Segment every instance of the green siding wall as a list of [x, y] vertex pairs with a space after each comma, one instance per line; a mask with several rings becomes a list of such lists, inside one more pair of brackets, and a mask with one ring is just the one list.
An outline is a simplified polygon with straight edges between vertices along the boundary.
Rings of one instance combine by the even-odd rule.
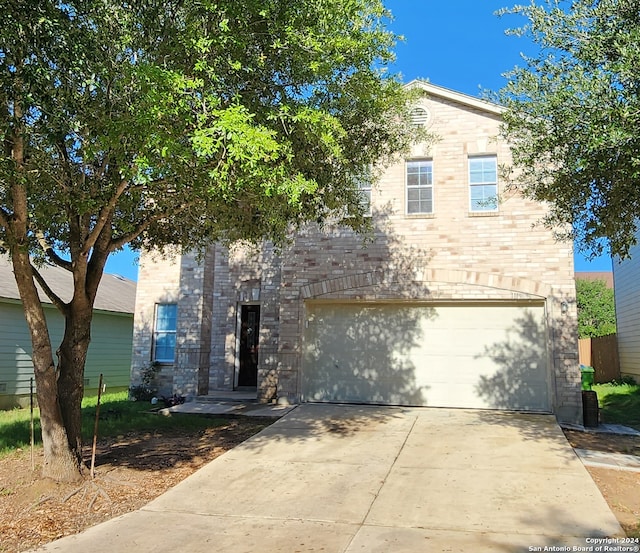
[[[133, 315], [126, 316], [120, 315], [108, 315], [101, 313], [95, 313], [92, 328], [92, 339], [85, 369], [85, 387], [89, 389], [97, 389], [101, 372], [104, 376], [104, 383], [109, 391], [115, 388], [128, 388], [130, 383], [131, 360], [132, 354], [133, 320]], [[88, 385], [86, 379], [89, 379]]]
[[0, 395], [7, 395], [24, 394], [29, 392], [29, 380], [33, 373], [31, 361], [31, 346], [28, 332], [21, 305], [17, 304], [0, 303]]
[[[101, 312], [93, 314], [92, 337], [85, 369], [85, 390], [97, 390], [100, 372], [104, 374], [104, 381], [108, 390], [129, 387], [131, 361], [133, 322], [133, 315], [109, 314]], [[29, 393], [30, 378], [34, 375], [31, 357], [32, 351], [30, 337], [21, 304], [0, 302], [0, 409], [19, 405], [18, 398]], [[62, 339], [64, 324], [63, 317], [52, 307], [45, 305], [45, 309], [54, 351]]]

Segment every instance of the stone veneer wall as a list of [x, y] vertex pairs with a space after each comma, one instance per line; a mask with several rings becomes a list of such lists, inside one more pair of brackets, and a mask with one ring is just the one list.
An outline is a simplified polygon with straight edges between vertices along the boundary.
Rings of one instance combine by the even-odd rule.
[[[139, 271], [139, 284], [136, 291], [136, 301], [134, 319], [134, 328], [131, 378], [132, 386], [141, 383], [141, 372], [150, 365], [152, 358], [152, 345], [156, 303], [178, 303], [180, 296], [180, 279], [181, 257], [174, 252], [167, 250], [164, 256], [156, 252], [142, 252], [140, 256]], [[156, 379], [160, 387], [160, 394], [167, 395], [173, 394], [173, 364], [165, 364], [161, 367]]]
[[214, 269], [215, 254], [212, 248], [199, 260], [191, 256], [181, 256], [180, 273], [176, 346], [176, 356], [173, 373], [173, 392], [188, 396], [207, 395], [209, 386], [210, 349], [212, 328], [213, 289], [215, 284]]

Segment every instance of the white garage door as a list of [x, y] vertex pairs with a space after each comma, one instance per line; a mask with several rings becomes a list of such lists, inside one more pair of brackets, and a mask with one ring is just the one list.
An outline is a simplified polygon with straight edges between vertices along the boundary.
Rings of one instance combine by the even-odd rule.
[[331, 304], [311, 303], [306, 306], [303, 376], [303, 400], [312, 402], [335, 401], [407, 405], [549, 411], [547, 377], [546, 329], [543, 305], [469, 303], [441, 305], [355, 304]]

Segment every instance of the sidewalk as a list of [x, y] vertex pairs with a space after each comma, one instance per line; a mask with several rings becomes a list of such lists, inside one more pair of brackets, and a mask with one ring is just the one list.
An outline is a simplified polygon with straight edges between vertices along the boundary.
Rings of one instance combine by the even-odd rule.
[[597, 451], [581, 449], [574, 449], [576, 453], [585, 466], [613, 469], [636, 472], [640, 472], [640, 457], [626, 454]]
[[[573, 449], [585, 466], [614, 469], [627, 471], [640, 472], [640, 456], [582, 449]], [[565, 429], [596, 434], [611, 434], [640, 437], [640, 431], [629, 427], [615, 424], [601, 424], [597, 427], [593, 428], [588, 428], [581, 425], [567, 424], [562, 423], [561, 427]]]

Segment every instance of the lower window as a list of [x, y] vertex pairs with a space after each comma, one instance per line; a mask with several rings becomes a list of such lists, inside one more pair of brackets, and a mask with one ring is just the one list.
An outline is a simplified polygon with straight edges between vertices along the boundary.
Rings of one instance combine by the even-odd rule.
[[177, 327], [177, 304], [172, 303], [170, 304], [156, 304], [153, 341], [153, 360], [159, 362], [166, 362], [173, 363], [175, 359], [176, 333]]

